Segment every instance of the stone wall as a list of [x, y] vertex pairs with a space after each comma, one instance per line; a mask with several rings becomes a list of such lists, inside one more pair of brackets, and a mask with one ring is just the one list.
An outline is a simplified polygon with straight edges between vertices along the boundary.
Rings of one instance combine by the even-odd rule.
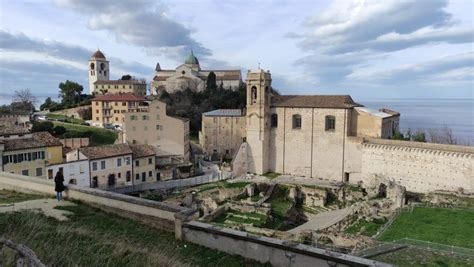
[[[363, 181], [368, 182], [376, 176], [396, 181], [405, 186], [408, 191], [417, 192], [426, 192], [438, 190], [458, 191], [461, 187], [466, 192], [474, 192], [474, 177], [473, 173], [474, 159], [474, 147], [435, 144], [401, 141], [374, 139], [366, 139], [361, 146], [361, 152], [360, 156], [361, 164], [360, 174]], [[356, 155], [351, 155], [351, 157], [359, 157]]]

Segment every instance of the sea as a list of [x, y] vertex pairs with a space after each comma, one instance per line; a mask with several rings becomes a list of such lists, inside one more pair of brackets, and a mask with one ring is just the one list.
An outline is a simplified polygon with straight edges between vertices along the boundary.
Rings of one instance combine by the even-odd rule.
[[383, 100], [357, 101], [367, 107], [375, 109], [386, 108], [396, 111], [400, 113], [400, 129], [403, 134], [409, 129], [413, 131], [422, 130], [426, 132], [430, 129], [438, 130], [447, 127], [451, 129], [454, 137], [462, 143], [474, 146], [474, 99], [385, 99]]
[[[401, 113], [400, 122], [400, 129], [403, 134], [409, 129], [413, 131], [422, 130], [426, 132], [431, 129], [437, 130], [447, 127], [451, 129], [455, 138], [465, 144], [474, 145], [474, 99], [408, 99], [380, 99], [361, 101], [357, 101], [361, 104], [374, 109], [387, 108]], [[45, 95], [37, 97], [37, 107], [48, 97], [50, 97], [57, 102], [57, 95]], [[12, 101], [12, 97], [8, 95], [0, 95], [0, 105], [8, 104]]]

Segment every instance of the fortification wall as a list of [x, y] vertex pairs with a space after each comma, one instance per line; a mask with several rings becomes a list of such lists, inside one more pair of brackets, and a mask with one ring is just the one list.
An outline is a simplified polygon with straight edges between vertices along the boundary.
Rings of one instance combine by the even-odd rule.
[[[401, 141], [378, 139], [365, 139], [361, 145], [360, 154], [361, 163], [360, 176], [364, 182], [368, 182], [376, 176], [395, 180], [399, 182], [410, 191], [417, 192], [426, 192], [438, 190], [458, 191], [461, 187], [465, 192], [474, 192], [474, 178], [473, 174], [474, 158], [474, 147], [435, 144]], [[355, 151], [350, 157], [358, 157]]]

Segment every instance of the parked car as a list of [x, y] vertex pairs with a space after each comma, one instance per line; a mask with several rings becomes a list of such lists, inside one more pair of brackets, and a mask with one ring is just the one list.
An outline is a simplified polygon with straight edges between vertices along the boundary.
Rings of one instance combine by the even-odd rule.
[[57, 121], [61, 122], [65, 122], [66, 121], [65, 118], [58, 118]]
[[114, 130], [115, 128], [116, 127], [112, 124], [110, 123], [106, 123], [102, 126], [106, 129], [109, 129]]
[[83, 122], [79, 124], [86, 126], [90, 126], [91, 125], [87, 122]]

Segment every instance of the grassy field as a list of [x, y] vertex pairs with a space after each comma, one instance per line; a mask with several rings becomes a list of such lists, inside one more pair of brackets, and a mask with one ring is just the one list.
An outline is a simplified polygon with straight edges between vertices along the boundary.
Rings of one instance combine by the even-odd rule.
[[251, 183], [249, 182], [240, 182], [230, 183], [225, 181], [222, 181], [218, 182], [205, 184], [197, 187], [196, 188], [199, 192], [203, 192], [209, 190], [217, 188], [243, 188], [247, 185]]
[[57, 126], [59, 125], [65, 127], [67, 132], [64, 137], [90, 137], [91, 145], [98, 145], [113, 144], [117, 138], [117, 133], [111, 130], [90, 126], [86, 126], [82, 125], [66, 123], [57, 122], [53, 122], [54, 125]]
[[67, 122], [71, 122], [75, 124], [79, 124], [83, 122], [84, 122], [84, 120], [76, 118], [73, 119], [69, 117], [67, 117], [61, 114], [49, 113], [46, 116], [49, 118], [57, 120], [58, 119], [63, 119]]
[[449, 266], [474, 266], [474, 258], [469, 257], [452, 255], [444, 253], [438, 252], [429, 251], [413, 247], [402, 249], [394, 252], [381, 255], [371, 258], [378, 261], [394, 264], [400, 266], [438, 266], [442, 267]]
[[46, 196], [28, 194], [20, 193], [15, 191], [1, 190], [0, 191], [0, 204], [9, 204], [19, 202], [43, 198]]
[[[134, 220], [123, 218], [86, 205], [78, 203], [78, 206], [59, 207], [62, 209], [74, 212], [69, 221], [61, 222], [37, 213], [27, 212], [20, 212], [0, 214], [0, 236], [25, 245], [32, 249], [46, 266], [203, 266], [262, 266], [262, 264], [189, 243], [176, 241], [173, 233], [154, 228]], [[5, 253], [0, 257], [5, 258]], [[7, 261], [6, 266], [10, 265]]]
[[386, 220], [380, 219], [374, 219], [373, 221], [369, 221], [362, 219], [350, 226], [345, 230], [346, 233], [356, 235], [354, 234], [359, 234], [359, 233], [366, 236], [371, 236], [375, 235], [380, 227], [384, 224], [385, 224]]
[[281, 175], [280, 173], [268, 172], [262, 175], [263, 176], [264, 176], [270, 179], [271, 180], [276, 178], [280, 176]]
[[384, 241], [390, 241], [404, 238], [408, 238], [433, 242], [444, 244], [469, 248], [474, 248], [474, 209], [455, 209], [439, 208], [417, 207], [411, 212], [402, 212], [394, 222], [382, 235], [380, 239]]
[[234, 210], [228, 210], [227, 212], [218, 217], [214, 220], [215, 223], [223, 225], [227, 222], [228, 223], [243, 224], [250, 224], [257, 227], [260, 227], [265, 224], [267, 220], [267, 216], [253, 212], [251, 213], [247, 213]]

